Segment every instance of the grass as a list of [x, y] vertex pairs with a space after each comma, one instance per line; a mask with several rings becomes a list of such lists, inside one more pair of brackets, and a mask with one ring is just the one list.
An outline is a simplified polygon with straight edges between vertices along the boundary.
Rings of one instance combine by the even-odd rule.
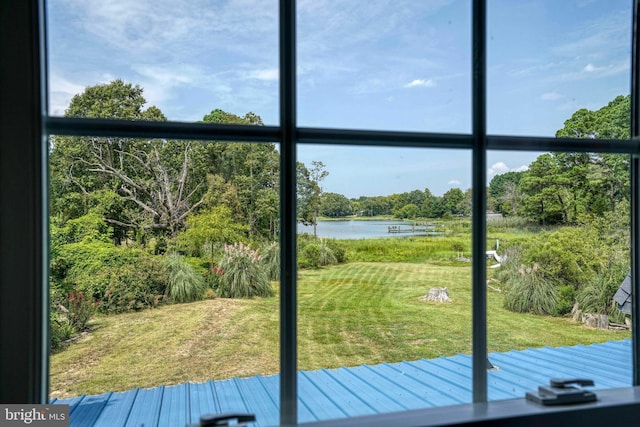
[[[298, 295], [298, 344], [299, 369], [308, 370], [445, 356], [471, 352], [471, 270], [469, 264], [444, 265], [430, 262], [357, 262], [300, 272]], [[92, 331], [64, 350], [51, 357], [51, 397], [65, 397], [180, 383], [277, 373], [279, 369], [279, 301], [277, 297], [238, 300], [218, 299], [166, 306], [134, 313], [97, 317], [89, 323]], [[552, 347], [617, 340], [629, 337], [630, 333], [589, 329], [566, 319], [509, 312], [503, 308], [503, 294], [490, 289], [488, 295], [488, 351], [504, 351], [546, 346]], [[453, 302], [442, 304], [424, 302], [418, 299], [433, 287], [447, 286]]]

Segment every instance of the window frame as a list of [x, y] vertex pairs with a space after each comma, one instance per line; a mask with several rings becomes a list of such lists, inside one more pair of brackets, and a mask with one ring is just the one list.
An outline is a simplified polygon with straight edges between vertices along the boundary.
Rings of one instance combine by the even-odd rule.
[[[486, 164], [488, 150], [594, 152], [627, 154], [631, 156], [631, 233], [633, 386], [640, 386], [640, 247], [640, 87], [639, 0], [633, 1], [631, 69], [631, 140], [580, 140], [561, 138], [499, 136], [486, 134], [486, 0], [472, 0], [472, 134], [449, 134], [298, 127], [296, 117], [296, 0], [279, 0], [280, 64], [280, 125], [259, 127], [169, 122], [147, 122], [49, 117], [47, 113], [45, 0], [5, 0], [0, 9], [0, 59], [12, 58], [11, 67], [0, 67], [0, 188], [0, 308], [4, 318], [0, 325], [0, 403], [47, 403], [48, 397], [48, 192], [47, 174], [48, 135], [54, 134], [238, 141], [259, 143], [275, 142], [280, 144], [281, 294], [280, 299], [280, 422], [284, 425], [297, 424], [296, 176], [296, 149], [299, 144], [328, 144], [461, 149], [472, 150], [472, 248], [474, 253], [484, 253], [486, 238]], [[486, 349], [487, 345], [486, 266], [480, 257], [474, 257], [472, 265], [472, 351], [473, 403], [487, 405]], [[21, 237], [25, 246], [18, 249], [14, 242]]]

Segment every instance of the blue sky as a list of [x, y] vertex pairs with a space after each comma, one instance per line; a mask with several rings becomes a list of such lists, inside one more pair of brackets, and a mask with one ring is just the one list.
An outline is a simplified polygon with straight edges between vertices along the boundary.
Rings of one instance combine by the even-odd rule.
[[[197, 121], [216, 107], [240, 115], [252, 110], [268, 124], [278, 124], [278, 37], [276, 0], [192, 0], [179, 3], [167, 0], [49, 0], [48, 4], [49, 114], [62, 115], [71, 97], [86, 87], [118, 78], [142, 86], [149, 105], [158, 106], [170, 120]], [[298, 122], [300, 126], [465, 133], [471, 130], [471, 2], [467, 0], [298, 0]], [[487, 129], [490, 134], [552, 136], [578, 108], [598, 109], [618, 95], [629, 93], [631, 0], [489, 0], [488, 79]], [[408, 149], [299, 146], [299, 160], [309, 164], [313, 159], [324, 162], [329, 172], [323, 189], [353, 197], [361, 195], [381, 195], [427, 188], [439, 196], [452, 187], [469, 188], [471, 154], [465, 150]], [[488, 178], [508, 170], [523, 170], [539, 153], [491, 152], [488, 157]]]

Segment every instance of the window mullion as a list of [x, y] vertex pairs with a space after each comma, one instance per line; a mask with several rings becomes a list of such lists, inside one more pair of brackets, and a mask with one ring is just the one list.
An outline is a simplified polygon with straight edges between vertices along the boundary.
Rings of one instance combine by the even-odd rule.
[[[640, 251], [638, 247], [640, 243], [640, 155], [632, 154], [630, 163], [631, 201], [631, 263], [632, 285], [632, 348], [633, 386], [640, 386], [640, 256]], [[638, 31], [640, 27], [640, 0], [635, 0], [633, 8], [632, 37], [631, 104], [631, 137], [637, 144], [640, 136], [640, 124], [638, 115], [640, 114], [640, 40], [638, 40]]]
[[486, 133], [486, 0], [474, 0], [473, 7], [472, 50], [473, 66], [472, 97], [472, 130], [474, 141], [472, 161], [472, 252], [473, 256], [472, 271], [472, 359], [473, 403], [482, 403], [487, 401], [487, 330], [486, 323], [487, 319], [486, 296], [486, 263], [484, 258], [486, 241], [486, 216], [485, 212], [486, 200], [486, 148], [487, 144]]
[[280, 162], [280, 237], [281, 268], [280, 307], [280, 424], [297, 424], [297, 320], [296, 247], [296, 142], [295, 138], [296, 126], [296, 63], [295, 59], [296, 45], [295, 0], [280, 0], [279, 10], [280, 16], [279, 28], [280, 40], [280, 125], [281, 129]]

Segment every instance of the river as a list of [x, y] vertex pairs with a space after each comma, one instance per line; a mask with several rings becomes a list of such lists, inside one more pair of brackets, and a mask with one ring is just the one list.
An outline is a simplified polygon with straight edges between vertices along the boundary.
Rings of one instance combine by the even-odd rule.
[[[390, 220], [338, 220], [334, 221], [318, 221], [317, 228], [317, 233], [318, 237], [345, 239], [359, 239], [389, 237], [403, 237], [419, 235], [437, 234], [431, 231], [427, 232], [423, 231], [413, 233], [409, 232], [397, 233], [389, 233], [389, 227], [399, 227], [403, 230], [408, 230], [412, 227], [412, 222], [406, 222]], [[297, 226], [297, 232], [313, 234], [313, 226], [306, 226], [299, 223]], [[420, 227], [424, 230], [424, 226]]]

